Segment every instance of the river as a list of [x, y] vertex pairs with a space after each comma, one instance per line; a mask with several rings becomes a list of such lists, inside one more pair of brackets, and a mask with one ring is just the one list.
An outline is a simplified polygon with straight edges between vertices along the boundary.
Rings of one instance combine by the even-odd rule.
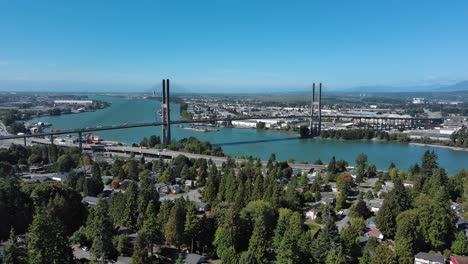
[[[407, 169], [416, 162], [420, 163], [423, 153], [427, 150], [434, 150], [439, 158], [439, 164], [452, 174], [462, 168], [468, 168], [468, 151], [458, 151], [445, 148], [419, 146], [395, 142], [357, 141], [350, 141], [323, 139], [297, 139], [294, 135], [272, 131], [258, 131], [254, 129], [222, 128], [217, 132], [202, 133], [178, 128], [175, 124], [172, 128], [172, 139], [181, 139], [185, 137], [193, 136], [205, 141], [221, 145], [225, 153], [236, 156], [254, 156], [266, 161], [272, 152], [276, 154], [277, 159], [284, 160], [293, 159], [297, 162], [313, 162], [319, 158], [326, 163], [334, 156], [338, 159], [343, 159], [353, 165], [356, 156], [362, 152], [367, 154], [369, 162], [374, 164], [380, 169], [387, 169], [390, 163], [394, 162], [399, 168]], [[140, 99], [133, 99], [105, 96], [89, 96], [93, 99], [105, 100], [112, 103], [111, 107], [93, 112], [67, 115], [36, 118], [33, 122], [39, 121], [52, 123], [54, 129], [68, 129], [144, 122], [161, 121], [157, 111], [160, 107], [159, 101]], [[139, 143], [142, 138], [155, 134], [160, 135], [161, 127], [136, 128], [95, 132], [107, 140], [118, 141], [128, 143]], [[179, 105], [171, 104], [171, 120], [179, 120]]]

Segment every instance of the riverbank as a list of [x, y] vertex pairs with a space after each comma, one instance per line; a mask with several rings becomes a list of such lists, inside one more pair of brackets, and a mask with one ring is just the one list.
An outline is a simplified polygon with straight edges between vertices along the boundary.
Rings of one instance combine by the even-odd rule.
[[444, 148], [456, 151], [463, 151], [468, 152], [468, 148], [458, 147], [442, 145], [434, 144], [429, 144], [413, 142], [409, 142], [410, 145], [412, 145], [426, 147], [433, 147]]

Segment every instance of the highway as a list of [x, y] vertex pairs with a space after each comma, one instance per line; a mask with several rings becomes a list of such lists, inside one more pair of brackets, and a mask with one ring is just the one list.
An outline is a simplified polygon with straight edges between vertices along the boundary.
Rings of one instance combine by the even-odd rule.
[[[86, 144], [83, 144], [83, 150], [91, 150], [100, 151], [117, 156], [129, 157], [133, 153], [137, 157], [142, 155], [146, 158], [151, 159], [155, 159], [161, 157], [168, 159], [172, 159], [180, 155], [183, 155], [189, 158], [197, 159], [202, 158], [207, 160], [211, 159], [218, 167], [221, 166], [223, 162], [227, 162], [227, 157], [222, 157], [199, 154], [161, 149], [147, 149], [138, 147], [124, 146], [110, 146]], [[303, 171], [310, 170], [312, 167], [316, 170], [321, 170], [325, 167], [323, 165], [301, 164], [297, 164], [289, 163], [290, 167], [294, 169], [298, 169]], [[37, 144], [51, 144], [50, 140], [37, 138], [33, 138], [30, 142]], [[78, 144], [62, 143], [57, 144], [57, 146], [70, 147], [78, 147]], [[244, 159], [235, 159], [238, 164], [246, 160]], [[262, 164], [265, 166], [267, 162], [262, 160]]]

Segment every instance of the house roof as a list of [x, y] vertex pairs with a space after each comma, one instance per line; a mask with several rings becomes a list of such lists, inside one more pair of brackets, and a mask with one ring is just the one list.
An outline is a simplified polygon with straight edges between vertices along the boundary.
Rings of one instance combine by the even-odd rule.
[[437, 254], [432, 254], [424, 252], [419, 252], [419, 253], [415, 255], [415, 258], [427, 260], [435, 262], [445, 263], [445, 259], [443, 255]]
[[185, 263], [190, 264], [196, 264], [207, 263], [205, 257], [197, 254], [189, 253], [191, 254], [187, 254], [185, 258]]
[[451, 256], [450, 259], [452, 263], [457, 264], [468, 264], [468, 257], [462, 256]]

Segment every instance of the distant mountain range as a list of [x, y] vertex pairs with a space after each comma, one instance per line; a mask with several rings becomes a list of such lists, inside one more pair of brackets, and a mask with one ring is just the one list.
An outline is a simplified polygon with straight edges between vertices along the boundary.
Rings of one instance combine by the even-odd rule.
[[[160, 93], [161, 85], [159, 82], [153, 85], [137, 84], [125, 84], [113, 83], [115, 84], [103, 83], [99, 84], [93, 83], [66, 81], [32, 81], [10, 80], [0, 80], [0, 92], [92, 92], [102, 92], [135, 93], [151, 93], [154, 91]], [[326, 92], [337, 92], [368, 93], [381, 92], [385, 93], [420, 92], [445, 92], [468, 91], [468, 79], [457, 83], [448, 85], [444, 84], [421, 85], [407, 86], [387, 86], [383, 85], [363, 86], [348, 88], [336, 88], [325, 86]], [[302, 88], [295, 89], [268, 88], [237, 89], [230, 88], [223, 89], [222, 85], [215, 91], [210, 92], [203, 88], [197, 89], [175, 83], [171, 83], [171, 93], [188, 94], [194, 93], [201, 94], [262, 94], [276, 95], [280, 94], [289, 95], [309, 94], [311, 88], [306, 89]]]
[[341, 89], [336, 91], [355, 92], [445, 92], [464, 91], [468, 91], [468, 80], [462, 81], [454, 84], [448, 85], [436, 84], [430, 85], [408, 86], [378, 86], [380, 85], [372, 86], [362, 86], [345, 89]]

